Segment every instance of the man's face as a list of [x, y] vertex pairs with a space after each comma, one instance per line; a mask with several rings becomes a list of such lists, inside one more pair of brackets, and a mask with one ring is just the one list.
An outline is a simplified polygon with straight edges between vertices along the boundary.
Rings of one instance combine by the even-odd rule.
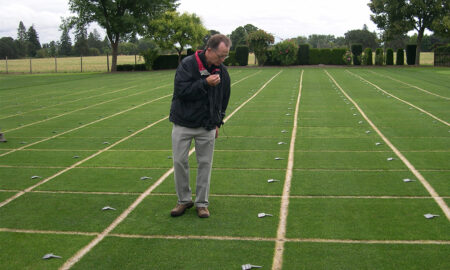
[[222, 42], [221, 42], [216, 50], [209, 48], [208, 49], [208, 59], [210, 63], [215, 65], [218, 66], [225, 61], [225, 60], [228, 56], [229, 52], [229, 48]]

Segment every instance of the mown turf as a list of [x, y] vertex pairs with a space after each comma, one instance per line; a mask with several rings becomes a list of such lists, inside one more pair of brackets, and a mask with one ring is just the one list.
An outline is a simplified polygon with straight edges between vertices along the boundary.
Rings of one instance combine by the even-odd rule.
[[[59, 169], [55, 168], [0, 168], [0, 189], [15, 190], [21, 190], [26, 188], [37, 183], [59, 171]], [[32, 179], [33, 176], [39, 176], [36, 178]]]

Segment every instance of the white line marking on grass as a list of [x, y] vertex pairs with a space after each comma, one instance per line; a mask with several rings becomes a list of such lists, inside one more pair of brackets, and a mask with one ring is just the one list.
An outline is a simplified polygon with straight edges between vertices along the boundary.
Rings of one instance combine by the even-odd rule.
[[375, 72], [371, 70], [368, 70], [372, 73], [380, 76], [385, 77], [390, 79], [401, 83], [413, 88], [415, 88], [419, 90], [429, 94], [432, 95], [448, 100], [450, 100], [450, 98], [448, 97], [442, 96], [429, 91], [425, 90], [421, 88], [410, 84], [399, 80], [391, 77], [387, 75], [385, 75]]
[[[44, 122], [51, 120], [70, 114], [83, 110], [101, 105], [118, 100], [126, 98], [137, 95], [142, 94], [146, 92], [151, 91], [168, 86], [170, 86], [170, 84], [166, 84], [166, 85], [161, 86], [151, 89], [121, 97], [114, 98], [109, 100], [98, 103], [81, 108], [51, 117], [38, 121], [23, 125], [19, 127], [3, 131], [5, 132], [9, 132], [21, 129], [30, 126]], [[129, 87], [129, 88], [133, 88], [134, 86], [133, 87]]]
[[167, 95], [141, 104], [111, 115], [94, 121], [80, 126], [60, 133], [56, 135], [28, 144], [16, 149], [0, 154], [0, 157], [7, 155], [14, 152], [19, 151], [31, 146], [60, 136], [71, 132], [85, 127], [105, 120], [116, 116], [124, 113], [138, 108], [156, 101], [172, 96], [172, 94]]
[[80, 165], [98, 155], [106, 151], [124, 141], [149, 128], [167, 119], [169, 117], [167, 116], [137, 131], [126, 137], [95, 153], [88, 157], [87, 157], [80, 161], [66, 168], [47, 178], [46, 178], [32, 186], [20, 192], [0, 203], [0, 208], [14, 200], [39, 186], [64, 173]]
[[[93, 240], [87, 245], [83, 248], [79, 250], [76, 254], [67, 260], [59, 269], [69, 269], [75, 264], [86, 254], [101, 241], [113, 230], [140, 204], [146, 197], [164, 181], [167, 177], [173, 173], [174, 169], [173, 167], [163, 175], [152, 185], [143, 193], [118, 217], [101, 233]], [[224, 123], [225, 122], [250, 101], [257, 95], [276, 77], [283, 71], [281, 70], [271, 78], [253, 95], [232, 112], [231, 114], [224, 119]], [[193, 147], [189, 152], [189, 157], [195, 150]]]
[[54, 231], [34, 230], [16, 229], [4, 228], [0, 228], [0, 232], [11, 232], [20, 233], [39, 234], [48, 234], [67, 235], [78, 235], [95, 236], [99, 234], [97, 233], [87, 232], [83, 232], [63, 231]]
[[294, 164], [295, 146], [298, 122], [299, 107], [301, 98], [302, 90], [302, 82], [304, 70], [301, 71], [300, 78], [299, 87], [297, 100], [292, 131], [289, 153], [288, 161], [285, 178], [281, 202], [279, 223], [277, 233], [277, 238], [276, 242], [272, 268], [274, 270], [282, 270], [284, 246], [286, 231], [289, 201], [290, 190]]
[[445, 202], [434, 189], [429, 183], [413, 165], [409, 161], [383, 134], [366, 115], [359, 106], [342, 88], [330, 74], [325, 70], [324, 71], [345, 96], [351, 101], [364, 118], [375, 131], [392, 150], [397, 156], [420, 181], [442, 210], [446, 216], [450, 222], [450, 210]]
[[339, 239], [303, 239], [296, 239], [292, 238], [285, 241], [292, 242], [297, 242], [320, 243], [347, 243], [352, 244], [356, 243], [363, 244], [425, 244], [442, 245], [446, 245], [450, 244], [450, 241], [428, 240], [361, 240]]
[[388, 95], [420, 111], [424, 113], [438, 121], [446, 125], [446, 126], [450, 126], [450, 124], [447, 122], [439, 118], [425, 110], [409, 102], [399, 98], [396, 96], [384, 90], [378, 86], [360, 76], [348, 70], [345, 71], [359, 78], [370, 84], [379, 90]]

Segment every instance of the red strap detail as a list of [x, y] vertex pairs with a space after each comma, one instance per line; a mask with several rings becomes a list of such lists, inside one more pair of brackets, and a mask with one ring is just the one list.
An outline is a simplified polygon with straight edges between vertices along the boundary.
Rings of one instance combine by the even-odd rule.
[[206, 70], [198, 54], [202, 52], [202, 50], [197, 50], [195, 53], [196, 60], [198, 65], [199, 69], [200, 72], [204, 70]]

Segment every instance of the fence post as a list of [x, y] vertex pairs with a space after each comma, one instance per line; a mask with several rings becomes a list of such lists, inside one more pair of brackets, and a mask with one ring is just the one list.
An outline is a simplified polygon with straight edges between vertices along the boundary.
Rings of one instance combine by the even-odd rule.
[[55, 54], [55, 73], [57, 73], [57, 58]]
[[109, 71], [109, 55], [110, 54], [106, 53], [107, 59], [107, 71], [109, 74], [110, 69]]
[[137, 63], [136, 54], [134, 55], [135, 57], [135, 65], [137, 65]]
[[83, 66], [82, 55], [80, 55], [80, 61], [81, 65], [80, 63], [81, 69], [81, 74], [83, 71]]
[[30, 74], [32, 74], [32, 60], [30, 57]]
[[6, 55], [6, 74], [8, 74], [8, 58]]

